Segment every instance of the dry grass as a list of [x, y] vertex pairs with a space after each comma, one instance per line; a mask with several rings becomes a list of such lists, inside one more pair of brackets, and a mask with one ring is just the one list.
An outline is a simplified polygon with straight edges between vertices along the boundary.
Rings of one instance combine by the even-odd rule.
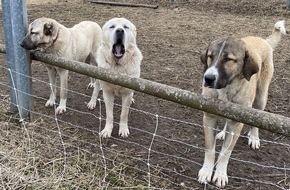
[[119, 162], [115, 156], [119, 154], [117, 150], [110, 149], [114, 154], [106, 156], [106, 163], [103, 159], [97, 143], [88, 147], [83, 147], [84, 142], [79, 141], [76, 129], [73, 129], [69, 126], [56, 124], [52, 126], [43, 119], [39, 118], [33, 123], [18, 123], [17, 115], [9, 114], [9, 100], [8, 96], [2, 94], [0, 98], [1, 102], [0, 107], [0, 144], [1, 148], [0, 155], [0, 189], [68, 189], [106, 189], [109, 187], [135, 187], [135, 189], [144, 189], [144, 184], [139, 180], [133, 178], [128, 181], [125, 172], [128, 168], [129, 159], [124, 159], [120, 156], [123, 160]]
[[37, 125], [33, 124], [25, 125], [20, 125], [8, 122], [1, 122], [0, 140], [1, 152], [0, 150], [1, 169], [0, 188], [3, 189], [100, 189], [110, 187], [135, 187], [141, 189], [144, 187], [140, 181], [132, 179], [128, 181], [124, 172], [127, 168], [126, 160], [120, 163], [114, 159], [106, 161], [106, 171], [105, 171], [102, 157], [78, 146], [76, 142], [72, 143], [67, 141], [63, 144], [59, 142], [59, 139], [51, 134], [46, 136], [40, 132], [36, 132]]

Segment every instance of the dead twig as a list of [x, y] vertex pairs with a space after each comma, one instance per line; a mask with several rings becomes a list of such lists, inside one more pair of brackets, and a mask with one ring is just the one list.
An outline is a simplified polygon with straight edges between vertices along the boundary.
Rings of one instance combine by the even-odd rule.
[[123, 3], [117, 2], [112, 2], [92, 0], [88, 0], [88, 2], [93, 3], [106, 5], [119, 6], [135, 7], [141, 7], [150, 8], [157, 9], [158, 7], [158, 5], [141, 4]]

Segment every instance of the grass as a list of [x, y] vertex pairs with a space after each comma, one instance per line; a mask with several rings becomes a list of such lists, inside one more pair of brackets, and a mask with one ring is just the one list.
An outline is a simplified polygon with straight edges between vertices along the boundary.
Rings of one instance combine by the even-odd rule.
[[[78, 189], [107, 189], [125, 187], [134, 187], [134, 189], [146, 189], [146, 183], [136, 179], [140, 176], [127, 168], [128, 164], [134, 164], [129, 158], [118, 156], [121, 161], [116, 159], [117, 151], [116, 154], [107, 155], [106, 166], [106, 171], [101, 153], [95, 150], [99, 145], [97, 144], [91, 147], [85, 147], [71, 134], [65, 134], [65, 130], [63, 130], [62, 138], [67, 139], [62, 143], [56, 127], [48, 127], [56, 124], [51, 124], [43, 119], [39, 118], [34, 122], [23, 124], [18, 123], [18, 115], [9, 113], [9, 99], [2, 96], [0, 107], [0, 170], [0, 189], [59, 189], [63, 190]], [[63, 129], [69, 127], [60, 125], [59, 128]], [[64, 138], [68, 135], [70, 138]]]

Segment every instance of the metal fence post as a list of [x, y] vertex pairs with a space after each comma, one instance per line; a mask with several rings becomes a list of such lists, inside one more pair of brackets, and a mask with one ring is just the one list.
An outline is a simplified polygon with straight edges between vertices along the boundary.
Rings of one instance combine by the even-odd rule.
[[26, 33], [27, 29], [27, 21], [26, 0], [2, 0], [3, 24], [5, 39], [6, 49], [6, 60], [8, 68], [9, 81], [11, 102], [10, 106], [11, 110], [15, 113], [19, 112], [20, 119], [29, 119], [30, 111], [32, 107], [31, 88], [31, 74], [30, 57], [29, 53], [25, 50], [19, 45], [21, 41], [24, 37]]

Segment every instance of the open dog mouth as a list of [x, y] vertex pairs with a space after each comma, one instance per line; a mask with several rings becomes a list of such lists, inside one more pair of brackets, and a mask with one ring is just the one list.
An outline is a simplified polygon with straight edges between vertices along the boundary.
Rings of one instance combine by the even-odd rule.
[[125, 53], [125, 47], [121, 41], [122, 40], [118, 40], [117, 43], [116, 42], [113, 46], [112, 52], [115, 57], [115, 58], [120, 59], [122, 58]]

